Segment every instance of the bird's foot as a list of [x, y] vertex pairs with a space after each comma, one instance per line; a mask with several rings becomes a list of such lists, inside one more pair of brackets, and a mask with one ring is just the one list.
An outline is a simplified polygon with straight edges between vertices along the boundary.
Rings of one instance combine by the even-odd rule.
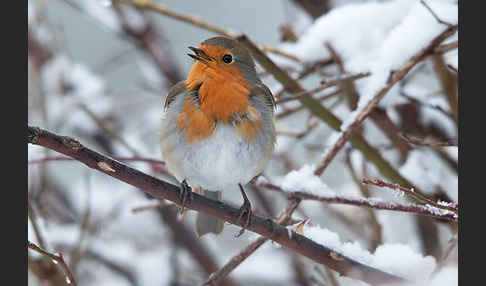
[[238, 224], [240, 223], [241, 219], [245, 218], [245, 223], [243, 227], [235, 237], [239, 237], [244, 233], [245, 229], [249, 227], [251, 224], [251, 217], [252, 213], [251, 204], [241, 184], [239, 184], [240, 190], [242, 194], [244, 201], [243, 205], [240, 207], [239, 212], [237, 223]]
[[180, 213], [182, 215], [184, 211], [184, 206], [186, 202], [190, 202], [192, 199], [192, 190], [190, 186], [188, 185], [186, 180], [183, 180], [181, 184], [180, 185], [181, 192], [180, 193], [181, 204]]

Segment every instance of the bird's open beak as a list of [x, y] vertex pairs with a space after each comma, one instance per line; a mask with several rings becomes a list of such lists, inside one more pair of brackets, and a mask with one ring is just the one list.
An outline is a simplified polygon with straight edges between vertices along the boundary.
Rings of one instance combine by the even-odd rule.
[[196, 54], [187, 54], [187, 55], [196, 60], [205, 63], [212, 61], [214, 60], [210, 57], [201, 49], [193, 47], [187, 47], [191, 50]]

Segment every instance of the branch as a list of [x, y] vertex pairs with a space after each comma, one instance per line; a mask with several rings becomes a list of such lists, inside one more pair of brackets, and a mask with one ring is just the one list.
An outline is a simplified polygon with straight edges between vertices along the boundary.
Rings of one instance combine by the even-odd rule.
[[454, 24], [449, 23], [445, 21], [444, 21], [438, 17], [438, 16], [424, 0], [421, 0], [420, 2], [431, 14], [439, 23], [445, 25], [450, 28], [454, 26]]
[[61, 252], [60, 251], [57, 255], [49, 252], [28, 241], [28, 245], [27, 243], [28, 248], [46, 256], [47, 256], [53, 260], [54, 264], [60, 264], [64, 271], [66, 276], [66, 282], [68, 285], [72, 285], [77, 286], [76, 281], [73, 275], [69, 269], [63, 258], [63, 256]]
[[[180, 188], [176, 186], [148, 175], [102, 155], [84, 146], [74, 139], [57, 135], [36, 127], [29, 127], [27, 139], [29, 143], [46, 147], [73, 158], [83, 163], [89, 167], [140, 189], [146, 193], [160, 199], [165, 199], [181, 204]], [[404, 279], [384, 272], [360, 263], [347, 257], [337, 260], [331, 255], [334, 251], [307, 238], [294, 232], [289, 236], [288, 229], [268, 219], [253, 215], [251, 215], [251, 225], [246, 229], [266, 237], [318, 263], [325, 265], [343, 275], [375, 285], [393, 282], [404, 282]], [[232, 224], [243, 227], [245, 222], [239, 219], [239, 209], [233, 207], [222, 202], [213, 200], [197, 194], [193, 193], [191, 201], [185, 203], [185, 207], [200, 212], [215, 216]]]
[[[114, 0], [114, 2], [118, 2], [123, 3], [130, 4], [138, 8], [151, 10], [169, 17], [207, 30], [223, 36], [235, 39], [237, 36], [235, 33], [218, 27], [214, 25], [207, 23], [200, 19], [196, 17], [189, 16], [178, 12], [173, 11], [163, 5], [154, 3], [146, 0]], [[267, 52], [273, 53], [288, 58], [297, 62], [301, 62], [301, 60], [295, 56], [294, 56], [270, 46], [265, 45], [260, 48]]]
[[[262, 245], [267, 241], [269, 241], [267, 237], [262, 236], [255, 241], [247, 246], [246, 248], [236, 255], [226, 264], [219, 270], [211, 275], [207, 281], [202, 284], [203, 286], [210, 285], [218, 285], [223, 278], [225, 277], [245, 260], [252, 254]], [[289, 205], [282, 213], [277, 219], [277, 224], [284, 224], [291, 216], [293, 212], [297, 207], [300, 201], [301, 200], [295, 199], [290, 201]]]
[[[353, 135], [350, 139], [352, 146], [362, 152], [366, 159], [372, 162], [383, 176], [402, 185], [409, 186], [413, 185], [397, 171], [389, 162], [385, 160], [379, 152], [375, 149], [360, 135]], [[245, 44], [252, 54], [255, 59], [268, 71], [273, 74], [274, 78], [278, 81], [291, 93], [295, 93], [306, 92], [300, 83], [292, 78], [280, 68], [254, 44], [244, 35], [237, 38], [241, 42]], [[319, 101], [307, 95], [303, 95], [298, 99], [304, 107], [308, 109], [312, 114], [328, 124], [328, 125], [335, 130], [339, 131], [343, 122], [328, 109], [319, 103]], [[416, 188], [416, 193], [421, 191]], [[290, 113], [295, 112], [293, 109]]]
[[376, 180], [363, 179], [363, 184], [369, 184], [374, 185], [380, 187], [386, 187], [403, 192], [409, 196], [413, 197], [420, 201], [424, 204], [427, 205], [427, 204], [439, 209], [446, 210], [452, 212], [456, 214], [458, 213], [458, 208], [456, 204], [448, 203], [439, 203], [432, 200], [422, 195], [415, 192], [413, 188], [411, 189], [396, 184], [385, 182], [381, 180], [375, 179]]
[[308, 95], [312, 95], [316, 93], [324, 90], [330, 87], [336, 86], [342, 84], [342, 82], [347, 81], [357, 80], [366, 77], [370, 76], [369, 72], [364, 73], [350, 74], [343, 75], [325, 80], [321, 82], [322, 85], [318, 87], [311, 90], [302, 92], [296, 93], [291, 96], [287, 96], [282, 98], [279, 98], [276, 102], [277, 104], [291, 100], [298, 99], [303, 96]]
[[450, 147], [454, 146], [457, 147], [457, 140], [451, 140], [439, 142], [440, 141], [425, 141], [424, 139], [409, 135], [402, 133], [400, 135], [401, 139], [402, 138], [407, 142], [414, 145], [424, 146], [435, 147]]
[[433, 53], [434, 49], [447, 38], [452, 35], [457, 31], [458, 27], [457, 25], [448, 28], [433, 39], [428, 46], [421, 50], [402, 65], [399, 69], [392, 73], [390, 78], [387, 82], [385, 86], [381, 88], [367, 104], [362, 108], [354, 119], [340, 134], [336, 142], [330, 150], [325, 154], [324, 158], [318, 166], [316, 171], [316, 175], [320, 175], [351, 136], [353, 132], [373, 110], [392, 87], [399, 81], [404, 78], [411, 69], [419, 62], [426, 58], [429, 54]]
[[[429, 207], [415, 204], [400, 204], [392, 202], [385, 202], [380, 199], [338, 196], [333, 193], [327, 196], [323, 195], [319, 196], [308, 192], [296, 191], [289, 192], [276, 185], [269, 183], [261, 183], [257, 185], [273, 191], [284, 193], [289, 199], [311, 200], [329, 203], [351, 205], [370, 208], [380, 210], [385, 210], [406, 212], [433, 217], [440, 219], [444, 219], [458, 223], [457, 210], [448, 207], [447, 209], [443, 206], [439, 205], [441, 209], [448, 210], [448, 212], [440, 213]], [[434, 207], [439, 208], [435, 202], [432, 202]]]
[[[163, 166], [165, 166], [165, 162], [158, 160], [149, 158], [131, 157], [113, 157], [115, 160], [127, 162], [145, 162], [151, 164], [155, 164]], [[75, 161], [75, 159], [69, 157], [61, 156], [56, 156], [54, 157], [46, 157], [38, 159], [36, 159], [28, 161], [28, 165], [33, 164], [45, 163], [55, 161]]]

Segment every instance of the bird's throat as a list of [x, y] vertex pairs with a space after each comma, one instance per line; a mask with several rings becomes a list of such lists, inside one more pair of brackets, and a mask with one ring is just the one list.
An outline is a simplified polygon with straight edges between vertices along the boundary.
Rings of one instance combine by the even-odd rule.
[[245, 114], [250, 103], [248, 95], [252, 86], [246, 82], [241, 74], [237, 71], [226, 70], [207, 67], [202, 64], [195, 64], [186, 80], [186, 87], [188, 91], [193, 91], [198, 88], [198, 95], [200, 100], [200, 104], [199, 108], [208, 119], [217, 122], [230, 122], [235, 114]]

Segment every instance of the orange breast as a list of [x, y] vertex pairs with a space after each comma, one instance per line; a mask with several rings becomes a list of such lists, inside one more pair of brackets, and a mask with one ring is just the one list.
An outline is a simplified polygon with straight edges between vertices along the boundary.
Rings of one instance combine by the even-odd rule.
[[[183, 111], [179, 114], [177, 121], [177, 127], [179, 131], [185, 130], [187, 133], [187, 140], [189, 145], [196, 140], [203, 140], [210, 137], [214, 131], [216, 124], [220, 122], [222, 123], [231, 124], [234, 119], [235, 114], [244, 117], [236, 125], [236, 129], [244, 139], [251, 141], [255, 138], [256, 133], [263, 128], [263, 123], [259, 112], [251, 106], [248, 96], [252, 86], [246, 82], [242, 75], [236, 67], [223, 69], [213, 66], [209, 66], [196, 62], [190, 72], [185, 82], [188, 91], [192, 91], [199, 87], [198, 93], [201, 105], [199, 107], [192, 98], [187, 98], [184, 103]], [[251, 115], [245, 118], [245, 114]]]

